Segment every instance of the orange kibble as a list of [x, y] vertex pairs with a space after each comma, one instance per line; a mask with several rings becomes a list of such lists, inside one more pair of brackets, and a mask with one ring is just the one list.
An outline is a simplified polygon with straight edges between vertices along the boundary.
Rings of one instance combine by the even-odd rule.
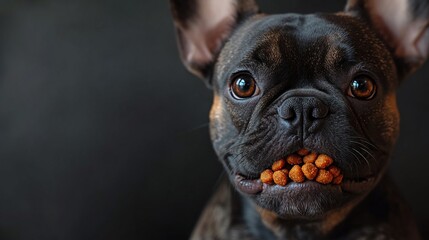
[[343, 175], [341, 173], [339, 176], [335, 177], [334, 178], [332, 182], [332, 183], [337, 185], [341, 184], [343, 179]]
[[312, 180], [316, 177], [318, 172], [318, 168], [312, 163], [305, 163], [302, 167], [302, 171], [306, 178], [310, 180]]
[[311, 153], [307, 155], [303, 158], [304, 163], [314, 163], [316, 160], [318, 156], [318, 154], [314, 152]]
[[300, 183], [305, 181], [305, 177], [303, 172], [300, 166], [298, 165], [294, 165], [289, 172], [289, 177], [292, 181]]
[[277, 161], [272, 164], [272, 169], [273, 171], [277, 171], [281, 169], [285, 166], [286, 163], [285, 160], [281, 159]]
[[286, 160], [289, 164], [293, 165], [297, 165], [302, 163], [302, 157], [296, 154], [291, 154], [293, 155], [288, 156]]
[[279, 171], [282, 171], [287, 177], [289, 173], [289, 170], [287, 169], [282, 169]]
[[333, 163], [333, 159], [330, 157], [324, 154], [320, 154], [317, 158], [315, 162], [315, 165], [319, 168], [324, 169], [331, 165]]
[[305, 149], [300, 149], [297, 153], [299, 154], [297, 155], [304, 156], [305, 156], [309, 154], [311, 152], [309, 150]]
[[322, 184], [327, 184], [331, 183], [333, 179], [333, 175], [328, 171], [323, 169], [320, 169], [316, 178], [316, 181]]
[[341, 173], [341, 171], [338, 167], [334, 166], [330, 166], [328, 169], [328, 170], [334, 177], [334, 178], [339, 176]]
[[273, 177], [274, 183], [278, 185], [285, 186], [287, 183], [287, 176], [283, 171], [279, 170], [273, 173]]
[[261, 174], [260, 177], [260, 178], [262, 182], [268, 184], [272, 184], [273, 182], [273, 171], [269, 169], [264, 170]]

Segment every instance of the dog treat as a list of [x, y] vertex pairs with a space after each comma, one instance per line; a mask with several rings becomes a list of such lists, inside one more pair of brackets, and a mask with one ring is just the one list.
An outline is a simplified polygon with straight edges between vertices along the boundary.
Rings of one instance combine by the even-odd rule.
[[332, 183], [337, 185], [341, 184], [343, 179], [343, 175], [341, 174], [339, 175], [333, 179]]
[[319, 168], [324, 169], [331, 165], [333, 162], [332, 158], [324, 154], [320, 154], [317, 158], [315, 162], [315, 165]]
[[309, 150], [305, 149], [301, 149], [296, 153], [299, 155], [303, 157], [309, 154], [311, 152]]
[[333, 179], [333, 175], [328, 171], [323, 169], [320, 169], [317, 175], [316, 180], [318, 182], [322, 184], [327, 184], [331, 183]]
[[272, 164], [272, 170], [275, 171], [281, 170], [285, 165], [286, 163], [284, 159], [281, 159], [277, 161]]
[[300, 183], [304, 181], [305, 181], [305, 177], [303, 172], [300, 166], [298, 165], [294, 165], [289, 172], [289, 177], [292, 181]]
[[328, 171], [332, 174], [334, 178], [339, 176], [341, 173], [340, 169], [338, 167], [334, 166], [330, 166], [328, 169]]
[[318, 172], [318, 168], [312, 163], [305, 163], [302, 167], [302, 171], [305, 176], [308, 180], [312, 180], [316, 177]]
[[287, 177], [289, 173], [289, 170], [287, 169], [282, 169], [279, 171], [282, 171]]
[[283, 171], [279, 170], [273, 173], [273, 177], [274, 183], [278, 185], [285, 186], [287, 183], [287, 176]]
[[288, 156], [286, 160], [289, 164], [293, 165], [297, 165], [302, 163], [302, 157], [296, 154], [291, 154], [293, 155]]
[[273, 171], [269, 169], [267, 169], [261, 173], [260, 178], [262, 182], [268, 184], [272, 184], [273, 182]]
[[304, 157], [303, 160], [304, 163], [314, 163], [316, 160], [318, 156], [317, 153], [312, 152], [312, 153], [309, 154]]

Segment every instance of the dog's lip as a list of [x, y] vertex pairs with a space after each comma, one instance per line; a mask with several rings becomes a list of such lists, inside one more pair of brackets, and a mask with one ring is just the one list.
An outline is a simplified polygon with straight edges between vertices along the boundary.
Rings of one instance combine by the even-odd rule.
[[[235, 184], [240, 192], [250, 195], [255, 195], [260, 193], [264, 191], [264, 189], [270, 189], [272, 188], [281, 191], [286, 189], [291, 190], [295, 188], [299, 188], [301, 186], [306, 186], [305, 184], [311, 183], [312, 184], [317, 184], [323, 187], [333, 187], [331, 186], [313, 182], [311, 181], [307, 181], [303, 183], [295, 183], [293, 182], [285, 186], [271, 185], [262, 183], [260, 179], [245, 178], [245, 177], [239, 174], [235, 174]], [[357, 180], [349, 179], [345, 178], [339, 187], [344, 192], [355, 194], [363, 193], [367, 191], [372, 187], [376, 180], [376, 177], [370, 176]]]
[[240, 191], [247, 194], [253, 195], [262, 192], [263, 188], [263, 184], [260, 179], [247, 179], [241, 175], [239, 174], [238, 173], [235, 177], [235, 184]]

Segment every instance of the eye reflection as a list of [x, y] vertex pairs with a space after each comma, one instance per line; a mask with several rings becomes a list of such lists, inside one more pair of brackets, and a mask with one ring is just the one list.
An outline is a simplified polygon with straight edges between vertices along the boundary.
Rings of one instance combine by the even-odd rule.
[[235, 98], [240, 99], [248, 98], [252, 97], [255, 93], [257, 89], [256, 83], [253, 77], [249, 74], [241, 74], [237, 76], [236, 76], [233, 81], [231, 87], [232, 93]]
[[360, 76], [354, 79], [353, 79], [350, 85], [348, 95], [349, 93], [349, 96], [357, 98], [363, 100], [368, 100], [374, 97], [374, 96], [376, 92], [376, 86], [373, 80], [367, 76]]

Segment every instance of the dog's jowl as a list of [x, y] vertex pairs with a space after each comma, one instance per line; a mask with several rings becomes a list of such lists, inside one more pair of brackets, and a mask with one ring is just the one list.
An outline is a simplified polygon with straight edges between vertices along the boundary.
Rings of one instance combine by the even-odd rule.
[[223, 165], [227, 176], [203, 213], [192, 235], [192, 239], [419, 239], [413, 219], [385, 172], [399, 132], [399, 115], [396, 103], [396, 88], [425, 61], [429, 51], [429, 2], [421, 0], [349, 0], [344, 11], [339, 13], [302, 15], [294, 14], [269, 15], [261, 13], [254, 0], [170, 0], [181, 57], [186, 68], [203, 80], [213, 90], [214, 98], [210, 116], [210, 130], [212, 143], [219, 160]]

